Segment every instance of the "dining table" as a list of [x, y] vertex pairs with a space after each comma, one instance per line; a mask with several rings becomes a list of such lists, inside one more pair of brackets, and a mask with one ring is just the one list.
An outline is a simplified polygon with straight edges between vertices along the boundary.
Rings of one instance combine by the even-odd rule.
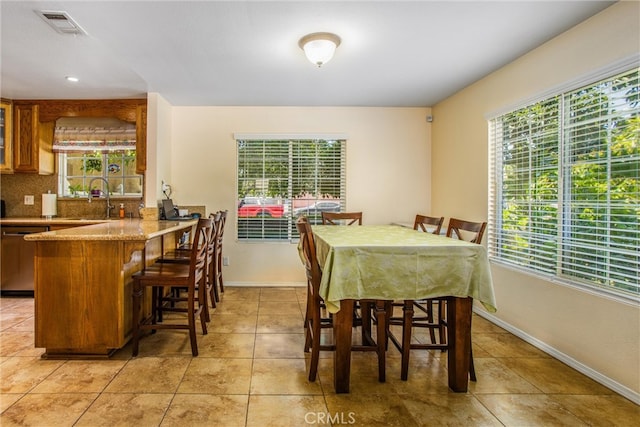
[[479, 301], [488, 312], [496, 312], [496, 305], [491, 274], [485, 246], [466, 241], [418, 231], [397, 225], [370, 225], [352, 226], [314, 225], [313, 229], [318, 261], [322, 271], [322, 279], [319, 293], [324, 300], [328, 311], [333, 314], [334, 344], [334, 383], [336, 393], [349, 393], [350, 365], [354, 301], [362, 299], [391, 300], [419, 300], [428, 298], [447, 297], [448, 376], [448, 387], [455, 392], [466, 392], [468, 388], [468, 377], [471, 353], [471, 323], [473, 300]]

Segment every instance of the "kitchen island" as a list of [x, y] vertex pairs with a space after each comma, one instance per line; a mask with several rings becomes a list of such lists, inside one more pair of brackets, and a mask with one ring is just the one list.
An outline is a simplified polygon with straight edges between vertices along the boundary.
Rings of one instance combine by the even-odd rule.
[[34, 278], [35, 320], [35, 347], [46, 348], [42, 358], [107, 358], [129, 341], [132, 329], [132, 275], [152, 263], [166, 251], [175, 248], [176, 243], [185, 231], [190, 231], [197, 223], [197, 219], [186, 221], [149, 221], [137, 219], [122, 219], [60, 230], [28, 235], [24, 239], [36, 242]]

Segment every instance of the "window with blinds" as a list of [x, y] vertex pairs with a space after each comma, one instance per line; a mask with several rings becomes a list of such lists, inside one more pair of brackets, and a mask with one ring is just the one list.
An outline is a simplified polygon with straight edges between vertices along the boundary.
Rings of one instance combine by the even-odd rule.
[[492, 119], [489, 124], [491, 156], [489, 250], [493, 260], [559, 279], [638, 299], [640, 291], [640, 89], [638, 68], [575, 90], [557, 95]]
[[269, 139], [237, 138], [237, 186], [238, 204], [237, 227], [239, 240], [252, 241], [289, 241], [297, 239], [298, 234], [294, 224], [299, 215], [306, 215], [312, 223], [319, 223], [322, 211], [340, 212], [345, 204], [345, 151], [346, 143], [344, 139], [293, 139], [289, 138]]

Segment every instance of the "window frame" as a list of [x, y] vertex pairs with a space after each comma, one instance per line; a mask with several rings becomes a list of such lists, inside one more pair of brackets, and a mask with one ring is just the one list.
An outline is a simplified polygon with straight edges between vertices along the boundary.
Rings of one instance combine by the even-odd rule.
[[[575, 230], [581, 227], [581, 220], [568, 221], [573, 199], [579, 188], [574, 191], [570, 177], [571, 169], [576, 163], [571, 164], [567, 160], [571, 154], [570, 147], [574, 140], [583, 141], [577, 137], [572, 139], [568, 122], [568, 97], [581, 91], [589, 91], [605, 83], [627, 75], [635, 74], [634, 95], [635, 107], [630, 114], [634, 119], [638, 118], [637, 88], [640, 71], [636, 63], [610, 70], [605, 74], [600, 74], [591, 79], [581, 79], [580, 85], [575, 84], [546, 94], [534, 102], [530, 102], [489, 117], [489, 214], [488, 247], [491, 261], [518, 271], [547, 279], [553, 282], [576, 287], [600, 295], [636, 302], [640, 301], [640, 286], [637, 282], [638, 274], [630, 276], [630, 284], [636, 288], [632, 290], [626, 290], [606, 284], [597, 284], [578, 276], [573, 268], [567, 273], [565, 252], [568, 248], [565, 240], [568, 230]], [[503, 163], [502, 138], [501, 119], [525, 110], [534, 108], [553, 99], [558, 99], [558, 127], [556, 136], [558, 163], [556, 168], [557, 180], [557, 218], [554, 238], [555, 248], [553, 255], [558, 258], [554, 261], [555, 268], [549, 272], [520, 260], [521, 255], [517, 252], [511, 260], [505, 254], [504, 236], [506, 231], [504, 215], [508, 201], [503, 193], [511, 190], [503, 185], [506, 174]], [[637, 181], [639, 155], [635, 144], [631, 146], [636, 148], [634, 156], [630, 157], [634, 166], [629, 166]], [[638, 241], [637, 233], [631, 232], [630, 242]], [[606, 148], [611, 152], [612, 139], [606, 139]], [[597, 143], [602, 143], [601, 136], [596, 136], [592, 138]], [[611, 271], [612, 265], [608, 264], [605, 275]], [[534, 254], [532, 259], [541, 258], [539, 254]], [[613, 264], [623, 270], [623, 264]], [[596, 272], [600, 273], [600, 267], [593, 267]], [[640, 258], [631, 251], [631, 257]], [[629, 243], [628, 248], [632, 250], [633, 246]], [[525, 240], [530, 245], [532, 240]], [[606, 215], [612, 215], [608, 210]], [[606, 193], [610, 194], [611, 188]]]
[[[326, 200], [339, 201], [341, 211], [346, 205], [346, 134], [235, 134], [236, 152], [236, 193], [238, 200], [238, 211], [236, 217], [236, 240], [241, 243], [287, 243], [296, 242], [300, 239], [294, 224], [306, 205]], [[254, 211], [259, 209], [260, 205], [244, 206], [243, 200], [258, 198], [260, 204], [271, 201], [283, 206], [283, 216], [253, 216]], [[256, 171], [255, 164], [261, 163], [248, 155], [261, 150], [262, 171]], [[283, 168], [265, 167], [268, 160], [274, 165], [286, 158]], [[241, 151], [248, 144], [253, 144], [252, 151]], [[275, 180], [279, 182], [275, 190], [268, 180]], [[319, 215], [309, 219], [314, 223], [319, 222]], [[308, 190], [302, 195], [301, 187]], [[278, 169], [279, 173], [274, 175], [273, 169]], [[308, 175], [310, 167], [314, 175]], [[311, 145], [315, 150], [309, 152]], [[251, 173], [246, 171], [253, 169]]]
[[[87, 188], [92, 179], [97, 178], [102, 178], [109, 182], [110, 197], [114, 198], [131, 199], [139, 199], [143, 197], [144, 187], [144, 174], [140, 174], [135, 171], [137, 154], [135, 149], [120, 149], [108, 151], [100, 150], [91, 151], [83, 150], [73, 151], [75, 150], [61, 151], [57, 153], [58, 171], [58, 197], [63, 198], [71, 198], [88, 197], [90, 189]], [[118, 155], [119, 159], [115, 163], [132, 163], [134, 168], [134, 174], [126, 174], [125, 169], [121, 167], [117, 172], [117, 176], [113, 175], [114, 172], [109, 170], [110, 160], [110, 156]], [[68, 155], [72, 155], [78, 158], [82, 157], [82, 174], [72, 175], [67, 175], [67, 164], [69, 160]], [[128, 193], [124, 192], [124, 182], [128, 179], [140, 179], [140, 192], [132, 193]], [[99, 173], [87, 173], [85, 166], [88, 159], [98, 158], [97, 155], [99, 155], [101, 166]], [[80, 188], [72, 192], [67, 184], [70, 177], [73, 179], [80, 179], [82, 183]], [[114, 179], [122, 180], [123, 186], [123, 192], [117, 192], [111, 185]], [[99, 183], [97, 180], [95, 185], [99, 190], [104, 191], [104, 183], [101, 179]]]

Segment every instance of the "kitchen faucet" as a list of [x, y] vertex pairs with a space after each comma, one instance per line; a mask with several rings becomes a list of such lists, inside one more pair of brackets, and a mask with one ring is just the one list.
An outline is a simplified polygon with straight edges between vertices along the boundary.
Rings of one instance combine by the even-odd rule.
[[88, 197], [88, 202], [90, 203], [92, 202], [91, 187], [92, 183], [96, 180], [100, 180], [104, 182], [105, 183], [106, 191], [106, 218], [109, 219], [110, 215], [110, 210], [114, 208], [115, 208], [115, 206], [110, 204], [110, 194], [108, 182], [104, 177], [95, 177], [90, 180], [88, 187], [89, 188]]

